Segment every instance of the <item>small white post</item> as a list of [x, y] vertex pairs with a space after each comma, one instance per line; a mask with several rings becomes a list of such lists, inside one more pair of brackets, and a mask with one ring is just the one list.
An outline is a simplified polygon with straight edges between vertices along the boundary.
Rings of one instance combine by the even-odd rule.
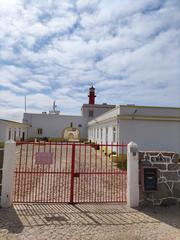
[[138, 146], [136, 143], [132, 142], [130, 142], [127, 147], [127, 205], [130, 207], [138, 207], [139, 205], [139, 161]]
[[10, 140], [5, 142], [4, 153], [3, 167], [2, 180], [2, 184], [1, 203], [1, 207], [10, 207], [13, 201], [13, 191], [14, 185], [13, 181], [15, 164], [16, 160], [16, 143], [12, 140]]

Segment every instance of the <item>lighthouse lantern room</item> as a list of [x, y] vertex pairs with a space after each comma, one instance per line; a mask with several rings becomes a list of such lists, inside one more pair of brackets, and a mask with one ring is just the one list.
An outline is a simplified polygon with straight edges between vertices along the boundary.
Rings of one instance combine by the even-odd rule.
[[95, 104], [95, 96], [96, 98], [95, 92], [95, 88], [92, 86], [93, 87], [89, 88], [89, 96], [88, 94], [89, 100], [89, 104]]

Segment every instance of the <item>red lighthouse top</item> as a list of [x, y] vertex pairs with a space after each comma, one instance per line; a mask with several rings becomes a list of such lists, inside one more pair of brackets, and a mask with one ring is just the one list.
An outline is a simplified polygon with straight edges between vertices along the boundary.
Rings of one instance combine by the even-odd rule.
[[89, 88], [89, 96], [88, 94], [89, 100], [89, 104], [95, 104], [95, 96], [96, 98], [95, 92], [95, 88], [92, 86], [93, 87]]

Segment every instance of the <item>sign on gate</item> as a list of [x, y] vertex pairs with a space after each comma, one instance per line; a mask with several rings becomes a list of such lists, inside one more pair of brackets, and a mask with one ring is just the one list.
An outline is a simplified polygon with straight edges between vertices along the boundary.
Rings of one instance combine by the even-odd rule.
[[35, 155], [35, 163], [38, 164], [52, 164], [53, 162], [53, 153], [49, 152], [37, 152]]

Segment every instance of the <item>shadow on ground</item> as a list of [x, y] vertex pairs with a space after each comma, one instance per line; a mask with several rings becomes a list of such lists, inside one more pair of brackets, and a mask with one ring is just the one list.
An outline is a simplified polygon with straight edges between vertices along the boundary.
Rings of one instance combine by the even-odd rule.
[[161, 222], [163, 222], [178, 229], [180, 229], [180, 205], [175, 205], [173, 206], [156, 206], [152, 207], [148, 206], [141, 207], [137, 209], [135, 210], [137, 210], [145, 215], [157, 220]]
[[89, 225], [95, 226], [126, 225], [139, 224], [158, 223], [163, 222], [179, 229], [180, 227], [180, 206], [166, 207], [150, 207], [135, 209], [129, 208], [125, 205], [111, 204], [74, 204], [76, 205], [62, 204], [15, 204], [12, 208], [6, 209], [0, 209], [0, 231], [7, 231], [11, 233], [19, 233], [23, 231], [24, 227], [30, 227], [45, 226], [56, 225], [54, 226], [63, 225], [80, 225], [78, 226]]
[[0, 208], [0, 231], [4, 230], [4, 234], [7, 231], [11, 233], [21, 233], [24, 227], [23, 224], [20, 219], [16, 210], [14, 206], [13, 206], [9, 208]]

